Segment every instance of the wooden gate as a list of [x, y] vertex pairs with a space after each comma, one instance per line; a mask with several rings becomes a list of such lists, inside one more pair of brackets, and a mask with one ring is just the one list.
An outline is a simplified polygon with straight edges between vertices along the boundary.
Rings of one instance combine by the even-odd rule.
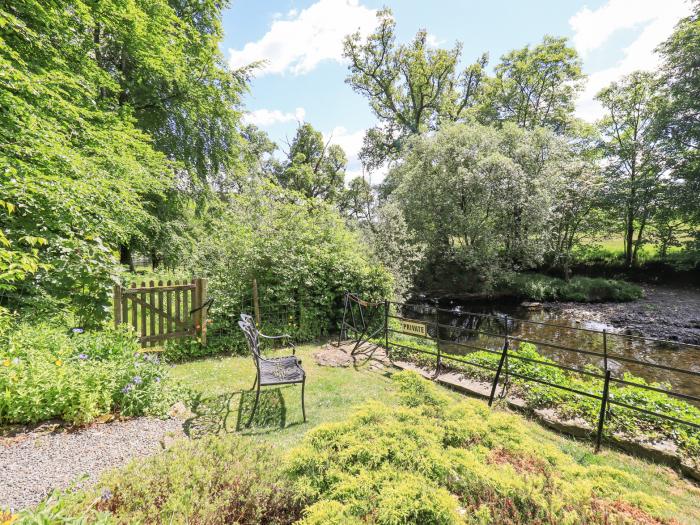
[[119, 286], [114, 286], [114, 325], [130, 324], [137, 334], [142, 347], [160, 346], [161, 342], [169, 339], [200, 336], [202, 344], [206, 344], [207, 308], [207, 279], [197, 278], [188, 283], [168, 280], [165, 284], [161, 281], [154, 285], [154, 281], [144, 282], [139, 286], [132, 282], [130, 289]]

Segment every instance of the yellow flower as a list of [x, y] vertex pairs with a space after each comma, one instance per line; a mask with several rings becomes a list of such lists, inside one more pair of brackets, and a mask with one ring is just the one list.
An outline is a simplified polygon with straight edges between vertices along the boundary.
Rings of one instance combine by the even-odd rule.
[[4, 359], [2, 363], [4, 365], [2, 366], [9, 367], [11, 365], [11, 361], [8, 359]]
[[6, 514], [0, 514], [0, 519], [4, 520], [0, 523], [0, 525], [10, 525], [16, 521], [19, 517], [19, 515], [17, 514], [10, 514], [8, 519]]
[[55, 361], [55, 365], [60, 367], [61, 365], [62, 367], [63, 362], [60, 358]]

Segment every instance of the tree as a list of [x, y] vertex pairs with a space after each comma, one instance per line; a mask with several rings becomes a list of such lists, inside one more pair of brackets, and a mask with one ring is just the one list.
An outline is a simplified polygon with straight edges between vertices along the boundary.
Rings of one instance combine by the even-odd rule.
[[282, 187], [294, 190], [309, 198], [318, 198], [334, 203], [340, 196], [344, 186], [345, 171], [347, 162], [345, 154], [341, 147], [324, 142], [322, 134], [313, 128], [308, 122], [298, 127], [294, 138], [290, 144], [286, 162], [278, 168], [277, 179]]
[[567, 144], [542, 127], [530, 132], [511, 123], [506, 123], [502, 129], [471, 123], [445, 126], [432, 136], [416, 137], [393, 172], [398, 185], [390, 198], [398, 204], [413, 237], [427, 244], [427, 263], [433, 265], [447, 262], [475, 272], [485, 281], [489, 281], [499, 269], [519, 269], [530, 268], [542, 262], [546, 247], [546, 238], [561, 161]]
[[369, 225], [371, 228], [375, 202], [373, 190], [369, 182], [363, 177], [355, 177], [349, 183], [347, 188], [343, 191], [339, 206], [342, 213], [360, 223]]
[[545, 36], [543, 42], [534, 47], [527, 46], [511, 51], [503, 56], [500, 63], [495, 67], [495, 77], [487, 79], [485, 87], [488, 111], [491, 111], [491, 118], [498, 122], [510, 121], [528, 130], [540, 126], [549, 128], [558, 133], [566, 131], [572, 121], [575, 98], [581, 88], [584, 77], [581, 68], [581, 61], [575, 49], [569, 46], [566, 38]]
[[611, 212], [617, 214], [623, 227], [625, 265], [629, 267], [637, 261], [639, 250], [644, 243], [647, 226], [655, 210], [664, 182], [662, 176], [665, 164], [662, 140], [656, 122], [663, 102], [660, 93], [660, 82], [653, 74], [645, 72], [635, 72], [604, 89], [596, 96], [608, 114], [599, 122], [604, 141], [603, 146], [606, 158], [607, 198]]
[[485, 56], [459, 74], [455, 70], [461, 54], [460, 43], [449, 50], [429, 47], [426, 30], [419, 31], [411, 43], [404, 45], [397, 45], [395, 37], [395, 21], [389, 8], [378, 11], [378, 28], [363, 41], [359, 32], [347, 37], [344, 43], [344, 55], [349, 61], [349, 74], [346, 81], [357, 92], [367, 97], [374, 113], [379, 120], [379, 125], [367, 132], [361, 156], [366, 166], [374, 168], [395, 157], [409, 137], [436, 128], [441, 120], [453, 121], [464, 119], [477, 98], [486, 63]]
[[92, 35], [95, 60], [98, 66], [110, 75], [114, 82], [100, 87], [102, 100], [114, 108], [127, 107], [133, 112], [138, 126], [152, 137], [156, 148], [179, 162], [192, 182], [217, 187], [226, 186], [225, 179], [231, 176], [238, 162], [242, 141], [239, 131], [241, 93], [245, 90], [250, 71], [256, 66], [236, 71], [230, 71], [219, 48], [223, 35], [221, 12], [228, 2], [202, 2], [198, 0], [138, 0], [128, 3], [117, 0], [107, 0], [98, 2], [84, 2], [91, 16], [83, 30]]
[[546, 239], [547, 246], [545, 260], [551, 268], [559, 269], [568, 280], [570, 273], [570, 266], [574, 258], [574, 250], [583, 246], [593, 238], [608, 230], [608, 223], [605, 211], [601, 207], [604, 183], [600, 151], [598, 147], [599, 137], [593, 126], [582, 122], [574, 122], [573, 136], [568, 139], [557, 160], [559, 176], [554, 188], [555, 194]]
[[662, 116], [665, 134], [668, 140], [671, 165], [674, 177], [680, 181], [674, 189], [674, 193], [677, 198], [675, 207], [687, 225], [696, 225], [696, 235], [700, 237], [697, 227], [700, 223], [700, 151], [700, 2], [695, 0], [693, 12], [690, 16], [681, 20], [668, 40], [661, 45], [659, 49], [664, 59], [662, 69], [664, 83], [668, 86], [668, 103]]

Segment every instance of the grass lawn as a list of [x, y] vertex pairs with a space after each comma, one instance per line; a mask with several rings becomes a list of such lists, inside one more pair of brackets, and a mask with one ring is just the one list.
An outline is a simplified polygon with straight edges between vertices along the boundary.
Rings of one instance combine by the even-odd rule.
[[[312, 355], [320, 349], [316, 344], [297, 347], [297, 353], [307, 374], [306, 397], [307, 424], [303, 423], [301, 407], [301, 385], [287, 385], [279, 387], [263, 387], [256, 416], [249, 430], [245, 426], [254, 398], [254, 391], [250, 392], [255, 376], [255, 364], [249, 356], [213, 358], [177, 365], [173, 368], [172, 375], [191, 388], [202, 393], [204, 400], [195, 410], [196, 415], [189, 423], [194, 435], [212, 431], [239, 432], [245, 435], [254, 435], [257, 439], [285, 447], [295, 444], [303, 434], [320, 423], [344, 420], [352, 411], [354, 406], [370, 399], [378, 399], [391, 402], [394, 392], [389, 372], [372, 368], [368, 365], [344, 368], [322, 367], [317, 365]], [[358, 366], [364, 359], [360, 356]]]
[[[285, 450], [297, 444], [306, 432], [322, 423], [345, 420], [363, 401], [374, 399], [390, 404], [398, 404], [397, 390], [390, 378], [391, 370], [374, 368], [366, 362], [355, 367], [335, 368], [318, 366], [312, 356], [320, 347], [308, 345], [300, 347], [297, 351], [307, 372], [306, 407], [308, 422], [303, 425], [300, 403], [300, 386], [270, 387], [264, 388], [258, 415], [250, 429], [244, 427], [253, 400], [249, 391], [254, 379], [254, 364], [249, 357], [213, 358], [175, 366], [172, 372], [176, 378], [202, 394], [203, 400], [188, 423], [191, 436], [212, 432], [236, 432]], [[645, 461], [614, 450], [605, 449], [599, 454], [594, 454], [591, 442], [578, 441], [549, 431], [523, 417], [521, 421], [524, 431], [539, 443], [556, 447], [582, 466], [594, 466], [609, 467], [623, 472], [630, 492], [658, 498], [669, 504], [667, 510], [662, 511], [664, 518], [677, 520], [681, 523], [700, 524], [700, 487], [682, 478], [670, 468]], [[461, 395], [442, 388], [456, 403], [465, 398]]]

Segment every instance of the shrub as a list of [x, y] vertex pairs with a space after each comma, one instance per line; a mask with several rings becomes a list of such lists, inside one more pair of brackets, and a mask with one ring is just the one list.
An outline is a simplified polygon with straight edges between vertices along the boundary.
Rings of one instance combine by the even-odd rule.
[[304, 525], [327, 523], [364, 523], [390, 525], [413, 524], [520, 524], [529, 523], [610, 524], [637, 523], [641, 518], [655, 524], [653, 517], [673, 509], [653, 496], [638, 490], [638, 480], [623, 471], [608, 466], [582, 465], [553, 445], [546, 444], [528, 429], [520, 417], [486, 409], [482, 403], [471, 400], [454, 401], [432, 384], [410, 372], [394, 374], [402, 408], [375, 402], [368, 403], [345, 422], [321, 425], [308, 433], [299, 447], [289, 452], [286, 469], [297, 491], [312, 503], [305, 512]]
[[498, 284], [497, 288], [503, 289], [521, 298], [539, 301], [562, 301], [595, 302], [613, 301], [622, 302], [631, 301], [641, 298], [643, 294], [641, 287], [624, 281], [600, 278], [574, 277], [568, 281], [539, 274], [510, 274]]
[[31, 325], [19, 322], [8, 332], [0, 350], [0, 424], [15, 423], [34, 423], [55, 418], [78, 424], [86, 423], [103, 414], [118, 411], [127, 416], [164, 414], [180, 393], [167, 378], [167, 371], [157, 358], [141, 353], [135, 338], [127, 329], [109, 330], [71, 335], [64, 329], [47, 324]]
[[232, 333], [238, 331], [235, 321], [242, 310], [251, 313], [251, 290], [253, 278], [257, 281], [262, 311], [263, 328], [271, 332], [287, 332], [299, 341], [314, 339], [331, 331], [342, 316], [343, 294], [351, 290], [370, 300], [388, 297], [392, 288], [391, 278], [386, 270], [371, 261], [357, 234], [350, 231], [336, 210], [322, 202], [306, 200], [295, 194], [282, 194], [270, 187], [267, 192], [245, 193], [233, 198], [228, 209], [223, 209], [191, 261], [191, 272], [209, 278], [209, 293], [215, 300], [212, 310], [213, 321]]
[[[34, 511], [26, 511], [21, 514], [21, 523], [38, 523], [36, 515], [42, 513], [45, 520], [40, 523], [138, 523], [159, 524], [182, 523], [256, 525], [262, 523], [273, 525], [291, 524], [301, 517], [301, 504], [280, 472], [279, 462], [274, 451], [237, 436], [210, 436], [198, 441], [181, 440], [163, 453], [144, 460], [136, 460], [126, 467], [107, 474], [92, 488], [73, 494], [56, 494], [53, 499]], [[67, 516], [80, 516], [83, 518], [67, 518]]]

